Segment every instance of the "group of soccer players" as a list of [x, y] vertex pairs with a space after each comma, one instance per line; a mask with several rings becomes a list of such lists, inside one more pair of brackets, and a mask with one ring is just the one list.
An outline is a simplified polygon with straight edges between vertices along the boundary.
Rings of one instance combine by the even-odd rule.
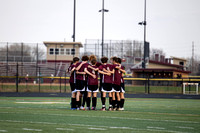
[[[85, 110], [85, 102], [86, 104], [86, 110], [90, 110], [91, 96], [92, 98], [92, 106], [91, 110], [96, 110], [97, 100], [97, 92], [101, 92], [101, 98], [102, 106], [101, 110], [104, 111], [106, 110], [106, 93], [108, 93], [109, 97], [109, 106], [108, 111], [115, 110], [124, 110], [124, 95], [125, 91], [124, 84], [123, 75], [125, 72], [124, 68], [121, 64], [121, 59], [117, 57], [112, 57], [110, 60], [110, 65], [108, 62], [108, 58], [106, 57], [102, 57], [101, 59], [101, 63], [96, 61], [98, 60], [97, 59], [95, 55], [91, 55], [90, 57], [86, 56], [82, 57], [81, 61], [80, 62], [78, 57], [74, 57], [72, 62], [68, 69], [68, 72], [70, 72], [70, 85], [72, 93], [71, 100], [71, 110], [81, 110], [79, 109]], [[98, 77], [100, 77], [100, 83], [98, 83]]]

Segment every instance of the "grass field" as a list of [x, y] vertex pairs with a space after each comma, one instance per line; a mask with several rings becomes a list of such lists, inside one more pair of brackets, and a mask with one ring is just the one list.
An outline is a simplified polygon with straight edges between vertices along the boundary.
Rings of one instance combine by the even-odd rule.
[[[82, 133], [87, 132], [122, 133], [130, 132], [137, 133], [196, 133], [200, 133], [200, 100], [182, 99], [148, 99], [134, 98], [126, 99], [125, 104], [125, 111], [70, 111], [70, 98], [45, 98], [37, 97], [39, 98], [13, 97], [9, 98], [5, 97], [0, 97], [0, 132], [18, 133], [37, 132], [46, 132], [50, 133], [63, 132], [80, 132]], [[100, 101], [98, 98], [98, 109], [102, 108], [101, 107]]]

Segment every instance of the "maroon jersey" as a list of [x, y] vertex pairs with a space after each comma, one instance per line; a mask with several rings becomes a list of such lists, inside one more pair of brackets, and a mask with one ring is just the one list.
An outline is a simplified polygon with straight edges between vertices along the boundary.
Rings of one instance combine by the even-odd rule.
[[[73, 73], [71, 73], [69, 82], [72, 83], [76, 83], [76, 73], [74, 69]], [[70, 73], [72, 69], [75, 68], [75, 65], [73, 64], [69, 66], [68, 70]]]
[[96, 65], [98, 67], [102, 65], [100, 62], [97, 62]]
[[[87, 70], [91, 73], [97, 76], [96, 77], [96, 78], [91, 77], [93, 76], [88, 75], [88, 85], [98, 85], [98, 71], [94, 71], [94, 70], [88, 67]], [[96, 69], [97, 68], [99, 67], [96, 66], [90, 66]]]
[[121, 83], [122, 72], [118, 69], [114, 67], [118, 66], [120, 65], [113, 65], [114, 69], [115, 69], [114, 76], [113, 84], [120, 85]]
[[[121, 79], [121, 83], [124, 83], [124, 80], [123, 75], [122, 73]], [[121, 66], [121, 69], [125, 70], [125, 67], [123, 66]]]
[[[76, 74], [76, 79], [79, 80], [86, 80], [86, 75], [84, 74]], [[78, 71], [79, 72], [84, 72], [84, 69], [88, 67], [88, 63], [85, 63], [85, 65], [84, 63]], [[82, 63], [80, 62], [76, 64], [76, 68], [77, 67]]]
[[[102, 83], [112, 83], [113, 81], [113, 76], [112, 75], [110, 76], [103, 74], [102, 77]], [[113, 66], [109, 64], [105, 64], [107, 65], [102, 65], [99, 67], [99, 71], [100, 69], [102, 72], [104, 67], [107, 71], [108, 70], [112, 71], [113, 70]]]

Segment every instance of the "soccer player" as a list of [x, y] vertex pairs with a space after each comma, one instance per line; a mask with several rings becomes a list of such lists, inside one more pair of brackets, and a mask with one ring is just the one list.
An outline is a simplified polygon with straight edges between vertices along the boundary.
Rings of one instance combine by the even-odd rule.
[[[76, 72], [77, 70], [76, 75], [77, 73], [76, 80], [76, 87], [77, 93], [76, 98], [77, 106], [77, 110], [81, 109], [80, 108], [84, 110], [84, 107], [87, 96], [87, 93], [85, 89], [86, 89], [87, 85], [86, 72], [84, 71], [86, 67], [87, 68], [88, 67], [88, 63], [87, 62], [89, 58], [87, 57], [89, 56], [83, 56], [82, 58], [82, 62], [77, 63], [76, 66]], [[84, 94], [82, 106], [81, 108], [81, 99], [80, 101], [82, 94]]]
[[75, 110], [76, 108], [76, 86], [75, 88], [76, 84], [76, 75], [75, 68], [77, 67], [75, 67], [78, 62], [79, 62], [79, 58], [78, 57], [74, 57], [71, 65], [69, 66], [68, 71], [69, 73], [70, 71], [70, 80], [69, 81], [72, 94], [71, 97], [71, 110]]
[[[98, 85], [98, 67], [96, 65], [97, 62], [96, 59], [89, 60], [91, 61], [91, 66], [89, 65], [87, 69], [86, 67], [86, 72], [88, 75], [88, 80], [87, 93], [88, 91], [87, 100], [87, 108], [85, 109], [90, 110], [91, 95], [92, 97], [92, 110], [96, 110], [97, 99]], [[93, 74], [94, 75], [96, 76], [94, 78]], [[92, 73], [93, 75], [91, 75]], [[93, 93], [93, 97], [92, 95]]]
[[120, 103], [119, 110], [122, 110], [120, 111], [124, 110], [124, 105], [125, 99], [124, 95], [125, 91], [125, 87], [124, 83], [123, 74], [125, 74], [125, 67], [123, 66], [121, 66], [121, 58], [118, 58], [118, 64], [122, 67], [120, 68], [119, 66], [119, 70], [122, 72], [121, 81], [120, 88], [121, 86], [120, 93], [120, 99], [121, 99]]
[[[112, 83], [113, 79], [112, 75], [108, 76], [110, 75], [103, 74], [102, 77], [102, 90], [101, 88], [102, 94], [102, 109], [100, 110], [105, 111], [106, 109], [106, 105], [105, 107], [106, 99], [106, 93], [109, 93], [109, 97], [112, 97]], [[102, 57], [101, 60], [102, 64], [99, 68], [99, 70], [107, 73], [111, 73], [109, 72], [113, 70], [113, 69], [112, 65], [108, 64], [107, 65], [108, 58], [106, 57]], [[112, 107], [112, 102], [110, 98], [109, 99], [109, 111]]]
[[[91, 62], [92, 65], [90, 67], [90, 64], [86, 70], [86, 73], [89, 74], [88, 77], [88, 85], [87, 92], [88, 90], [87, 106], [87, 110], [90, 110], [91, 95], [93, 94], [92, 103], [92, 110], [96, 110], [97, 97], [98, 87], [98, 73], [104, 74], [107, 75], [111, 76], [110, 75], [110, 73], [106, 73], [102, 71], [100, 71], [96, 64], [97, 64], [97, 60], [96, 59], [92, 59]], [[90, 74], [95, 74], [96, 77], [95, 77], [92, 75]]]
[[[101, 72], [103, 71], [99, 72], [100, 77], [99, 90], [101, 94], [101, 103], [102, 101], [102, 97], [103, 95], [101, 90], [102, 86], [102, 73]], [[89, 60], [90, 62], [94, 59], [98, 60], [97, 59], [95, 55], [90, 55]], [[96, 65], [98, 67], [102, 65], [100, 62], [97, 62]], [[90, 67], [89, 65], [88, 67]]]
[[[119, 110], [120, 105], [121, 101], [119, 93], [120, 93], [121, 87], [121, 82], [122, 72], [123, 70], [121, 69], [121, 65], [119, 65], [119, 62], [121, 62], [121, 59], [116, 57], [114, 57], [113, 60], [113, 64], [114, 70], [111, 72], [114, 73], [113, 87], [114, 89], [112, 102], [113, 110]], [[117, 103], [117, 108], [116, 106]]]

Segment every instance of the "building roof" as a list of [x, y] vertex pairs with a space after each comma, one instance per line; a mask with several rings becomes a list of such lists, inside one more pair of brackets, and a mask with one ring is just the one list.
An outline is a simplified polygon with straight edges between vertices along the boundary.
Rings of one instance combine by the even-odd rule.
[[163, 65], [175, 67], [179, 68], [183, 68], [185, 66], [179, 65], [168, 63], [157, 61], [149, 60], [150, 63], [153, 63]]
[[187, 61], [186, 59], [177, 57], [171, 56], [172, 59], [176, 59], [180, 60]]
[[46, 44], [51, 44], [54, 45], [52, 44], [62, 45], [60, 44], [67, 45], [78, 45], [79, 47], [83, 47], [82, 43], [80, 42], [54, 42], [44, 41], [43, 43], [44, 43], [46, 47], [48, 45]]
[[[180, 68], [184, 68], [184, 66], [182, 65], [178, 65], [164, 62], [159, 61], [149, 60], [149, 63], [151, 63], [163, 65], [175, 67]], [[138, 61], [142, 58], [136, 58], [137, 61], [138, 59]]]
[[141, 69], [136, 68], [132, 68], [134, 69], [130, 69], [136, 72], [177, 72], [188, 73], [192, 73], [189, 71], [187, 71], [175, 69], [161, 69], [151, 68], [143, 69], [139, 68]]

